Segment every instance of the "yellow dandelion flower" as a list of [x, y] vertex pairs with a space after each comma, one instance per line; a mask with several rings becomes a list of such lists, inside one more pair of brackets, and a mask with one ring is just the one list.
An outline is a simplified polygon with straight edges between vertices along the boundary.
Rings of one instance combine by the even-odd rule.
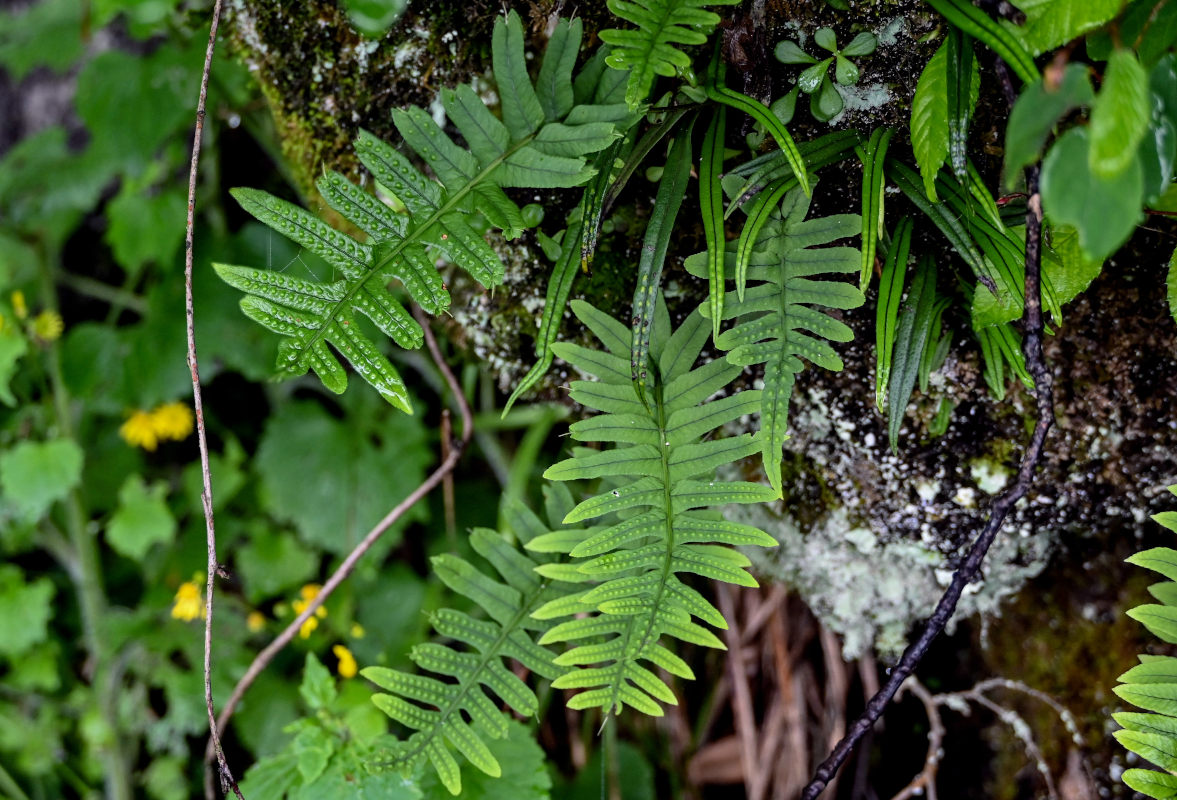
[[38, 314], [34, 319], [32, 325], [33, 334], [39, 339], [45, 342], [54, 342], [63, 334], [64, 324], [62, 317], [57, 311], [45, 310]]
[[119, 434], [130, 446], [137, 446], [149, 451], [156, 450], [158, 443], [158, 435], [150, 413], [142, 410], [135, 410], [119, 429]]
[[352, 624], [350, 628], [350, 634], [351, 638], [358, 639], [364, 638], [366, 631], [358, 622]]
[[260, 612], [255, 610], [249, 613], [246, 620], [247, 627], [250, 632], [256, 633], [262, 630], [265, 625], [265, 616]]
[[194, 580], [181, 584], [176, 593], [171, 614], [173, 618], [188, 622], [203, 616], [205, 611], [200, 588]]
[[11, 295], [11, 302], [14, 312], [18, 319], [23, 320], [27, 317], [28, 311], [25, 297], [22, 291], [16, 290]]
[[357, 674], [357, 663], [353, 655], [348, 648], [340, 644], [333, 646], [332, 651], [338, 659], [337, 671], [342, 678], [349, 679], [353, 677]]
[[[296, 615], [301, 614], [318, 595], [321, 588], [318, 584], [306, 584], [300, 590], [300, 599], [292, 601], [291, 605]], [[300, 638], [307, 638], [318, 626], [318, 620], [327, 617], [327, 608], [320, 606], [315, 609], [314, 615], [305, 621], [300, 628]]]
[[315, 616], [311, 616], [300, 626], [299, 633], [300, 638], [306, 639], [310, 637], [311, 633], [315, 631], [319, 624], [319, 620]]
[[180, 441], [190, 435], [193, 429], [193, 414], [186, 404], [178, 402], [164, 404], [159, 406], [150, 413], [151, 421], [158, 439]]

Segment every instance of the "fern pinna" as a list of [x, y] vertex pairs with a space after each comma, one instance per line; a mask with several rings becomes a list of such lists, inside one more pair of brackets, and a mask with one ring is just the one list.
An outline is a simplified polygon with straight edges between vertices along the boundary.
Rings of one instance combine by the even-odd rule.
[[[393, 753], [393, 765], [410, 767], [427, 758], [443, 783], [455, 796], [461, 792], [460, 767], [451, 750], [459, 751], [473, 766], [496, 778], [502, 769], [483, 739], [507, 735], [507, 717], [487, 695], [488, 690], [521, 716], [535, 716], [539, 706], [534, 692], [506, 666], [503, 659], [512, 659], [540, 676], [551, 680], [565, 671], [553, 661], [553, 653], [535, 643], [533, 635], [552, 627], [530, 615], [564, 588], [553, 587], [534, 570], [553, 557], [545, 555], [528, 556], [508, 537], [489, 529], [475, 529], [470, 536], [471, 547], [499, 574], [497, 578], [457, 555], [445, 554], [432, 559], [434, 570], [446, 586], [484, 610], [490, 619], [478, 619], [465, 612], [447, 608], [439, 610], [431, 617], [435, 633], [454, 644], [431, 642], [415, 646], [409, 656], [420, 669], [457, 680], [452, 681], [381, 667], [367, 667], [360, 673], [389, 693], [374, 695], [373, 702], [389, 716], [415, 732]], [[583, 529], [559, 530], [560, 522], [575, 505], [565, 485], [545, 486], [547, 513], [554, 526], [548, 526], [518, 500], [506, 500], [503, 514], [516, 541], [538, 552], [550, 550], [542, 541], [585, 538]]]
[[[717, 346], [727, 352], [726, 361], [738, 369], [764, 363], [764, 387], [761, 402], [754, 410], [760, 417], [760, 448], [765, 472], [778, 497], [782, 494], [781, 451], [787, 436], [788, 408], [796, 376], [804, 367], [802, 359], [837, 372], [843, 363], [829, 342], [849, 342], [853, 337], [850, 327], [812, 306], [849, 310], [864, 304], [864, 296], [855, 284], [844, 281], [821, 281], [813, 278], [834, 274], [854, 274], [860, 267], [860, 252], [852, 246], [813, 247], [859, 235], [862, 217], [850, 213], [806, 220], [811, 199], [798, 189], [791, 190], [769, 212], [747, 256], [746, 277], [757, 285], [728, 292], [722, 307], [724, 319], [737, 322], [714, 339]], [[734, 278], [741, 243], [729, 242], [725, 255], [727, 277]], [[698, 277], [707, 278], [707, 255], [698, 254], [687, 259], [686, 268]]]
[[328, 204], [369, 236], [364, 244], [332, 228], [303, 209], [258, 190], [238, 189], [233, 194], [248, 212], [322, 258], [342, 277], [328, 281], [306, 280], [278, 272], [218, 264], [214, 268], [225, 281], [248, 294], [240, 304], [248, 316], [284, 337], [277, 369], [293, 376], [314, 370], [329, 390], [342, 393], [348, 383], [345, 371], [327, 343], [391, 404], [411, 414], [409, 398], [397, 371], [357, 323], [357, 311], [403, 348], [418, 348], [424, 339], [420, 327], [387, 287], [395, 279], [426, 312], [444, 312], [451, 301], [435, 265], [439, 257], [462, 268], [487, 288], [502, 282], [504, 267], [497, 253], [466, 221], [477, 212], [510, 240], [525, 228], [520, 208], [503, 191], [511, 187], [555, 188], [581, 185], [594, 174], [585, 157], [608, 146], [618, 135], [615, 123], [630, 116], [625, 103], [587, 104], [596, 80], [571, 80], [582, 34], [579, 20], [559, 22], [551, 37], [534, 86], [528, 73], [521, 20], [515, 12], [496, 22], [492, 42], [493, 72], [501, 104], [497, 118], [468, 84], [441, 93], [441, 105], [467, 145], [458, 146], [423, 108], [394, 111], [393, 122], [406, 143], [421, 156], [438, 180], [429, 178], [396, 150], [363, 131], [356, 140], [356, 154], [381, 187], [401, 203], [408, 213], [399, 213], [335, 172], [322, 177], [317, 187]]
[[605, 713], [617, 713], [626, 705], [650, 715], [662, 715], [660, 702], [675, 703], [675, 695], [652, 670], [657, 667], [687, 679], [694, 677], [686, 662], [660, 642], [664, 635], [700, 645], [722, 648], [721, 640], [692, 618], [725, 629], [724, 618], [706, 598], [679, 578], [683, 573], [754, 587], [745, 555], [724, 545], [776, 546], [773, 538], [753, 527], [726, 521], [710, 508], [730, 503], [753, 503], [772, 499], [774, 492], [760, 483], [717, 480], [716, 471], [758, 450], [758, 444], [750, 434], [724, 438], [707, 438], [719, 427], [758, 408], [760, 391], [748, 390], [709, 403], [705, 400], [734, 381], [742, 369], [719, 359], [692, 369], [711, 329], [696, 309], [672, 335], [665, 302], [657, 303], [648, 365], [652, 384], [643, 405], [630, 376], [630, 328], [586, 303], [574, 300], [573, 311], [605, 346], [604, 352], [562, 342], [553, 346], [558, 356], [597, 380], [572, 382], [571, 398], [600, 414], [570, 426], [573, 440], [616, 445], [606, 450], [579, 449], [544, 473], [549, 480], [604, 479], [603, 491], [581, 502], [563, 519], [567, 525], [608, 516], [609, 524], [593, 533], [552, 543], [575, 559], [569, 563], [539, 566], [537, 571], [555, 579], [587, 587], [548, 602], [533, 614], [538, 620], [562, 620], [542, 636], [539, 644], [574, 643], [573, 647], [556, 658], [556, 664], [571, 668], [552, 683], [555, 688], [584, 689], [568, 701], [573, 709], [601, 708]]
[[[1166, 771], [1160, 772], [1143, 769], [1129, 769], [1123, 773], [1122, 780], [1132, 789], [1149, 797], [1167, 800], [1177, 797], [1177, 657], [1141, 654], [1140, 663], [1119, 677], [1120, 684], [1113, 689], [1123, 701], [1155, 713], [1121, 712], [1112, 715], [1122, 729], [1113, 734], [1123, 746]], [[1151, 632], [1169, 644], [1177, 644], [1177, 549], [1157, 547], [1132, 555], [1127, 562], [1158, 572], [1169, 580], [1149, 586], [1149, 591], [1159, 603], [1139, 606], [1128, 611], [1128, 615], [1140, 622]], [[1155, 515], [1153, 519], [1173, 532], [1177, 532], [1177, 512], [1168, 511]], [[1177, 496], [1177, 486], [1169, 486], [1170, 491]]]
[[674, 45], [698, 45], [706, 42], [707, 37], [720, 21], [719, 15], [704, 9], [708, 5], [736, 5], [740, 0], [608, 0], [607, 5], [612, 14], [635, 25], [636, 29], [607, 29], [600, 32], [601, 40], [615, 47], [606, 60], [610, 67], [629, 71], [626, 99], [631, 108], [646, 102], [658, 74], [669, 77], [690, 70], [692, 60]]

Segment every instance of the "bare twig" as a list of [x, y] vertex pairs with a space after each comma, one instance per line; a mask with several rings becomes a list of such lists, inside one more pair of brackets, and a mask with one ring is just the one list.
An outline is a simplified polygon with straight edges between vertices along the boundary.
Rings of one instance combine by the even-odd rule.
[[[434, 471], [411, 493], [374, 526], [348, 555], [302, 612], [265, 648], [257, 655], [235, 687], [217, 719], [216, 732], [223, 731], [243, 695], [279, 652], [290, 642], [301, 627], [352, 572], [360, 560], [388, 528], [438, 485], [456, 466], [473, 434], [473, 417], [459, 384], [446, 363], [426, 318], [416, 309], [415, 314], [422, 326], [430, 354], [453, 394], [462, 420], [462, 438], [453, 443], [448, 454]], [[213, 745], [211, 737], [205, 756], [206, 763], [211, 759]]]
[[816, 800], [864, 735], [872, 728], [902, 683], [911, 675], [933, 641], [948, 623], [964, 590], [976, 577], [986, 554], [1015, 504], [1028, 493], [1043, 452], [1046, 436], [1053, 422], [1052, 379], [1042, 351], [1043, 325], [1040, 288], [1042, 210], [1038, 184], [1038, 166], [1027, 169], [1028, 200], [1026, 218], [1024, 333], [1023, 348], [1027, 369], [1033, 378], [1037, 412], [1036, 424], [1022, 459], [1015, 482], [994, 501], [988, 521], [976, 539], [917, 639], [908, 646], [882, 689], [871, 698], [863, 712], [828, 757], [818, 768], [802, 795], [803, 800]]
[[210, 727], [210, 744], [216, 755], [222, 792], [227, 794], [231, 789], [236, 796], [244, 800], [223, 754], [216, 725], [211, 683], [211, 662], [214, 589], [218, 568], [210, 467], [194, 328], [193, 277], [195, 198], [209, 77], [214, 54], [222, 4], [221, 0], [214, 3], [199, 92], [189, 177], [185, 247], [185, 296], [187, 357], [193, 388], [195, 419], [203, 485], [201, 497], [206, 524], [206, 546], [207, 550], [203, 673], [205, 701]]
[[909, 691], [923, 703], [929, 723], [928, 747], [923, 768], [905, 787], [895, 794], [892, 800], [907, 800], [912, 797], [924, 795], [929, 800], [937, 800], [936, 776], [940, 760], [943, 754], [943, 743], [945, 731], [936, 698], [913, 676], [908, 678], [900, 688], [896, 696], [899, 699], [904, 691]]

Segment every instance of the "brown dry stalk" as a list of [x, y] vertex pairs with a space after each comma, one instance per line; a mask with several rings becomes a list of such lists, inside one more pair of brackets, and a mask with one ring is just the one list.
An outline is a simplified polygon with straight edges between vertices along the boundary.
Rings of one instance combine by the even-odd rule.
[[185, 247], [185, 298], [187, 357], [193, 388], [195, 419], [203, 485], [201, 497], [206, 524], [206, 546], [207, 550], [203, 672], [205, 702], [210, 726], [210, 744], [216, 755], [222, 792], [227, 794], [231, 789], [240, 800], [244, 799], [223, 754], [216, 725], [211, 683], [211, 661], [214, 587], [218, 569], [210, 467], [194, 329], [193, 282], [195, 199], [201, 143], [206, 110], [207, 90], [223, 0], [215, 0], [200, 84], [189, 176]]

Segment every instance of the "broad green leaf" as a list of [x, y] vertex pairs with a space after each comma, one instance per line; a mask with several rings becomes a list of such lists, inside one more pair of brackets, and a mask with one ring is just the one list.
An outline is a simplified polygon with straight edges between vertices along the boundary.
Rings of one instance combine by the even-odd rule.
[[65, 498], [71, 489], [79, 484], [83, 462], [83, 452], [71, 439], [54, 439], [44, 442], [24, 441], [0, 453], [0, 491], [4, 500], [26, 521], [34, 522], [44, 516], [54, 503]]
[[41, 577], [31, 582], [26, 582], [20, 569], [13, 564], [0, 565], [0, 655], [14, 658], [22, 656], [35, 646], [45, 641], [48, 634], [47, 625], [52, 616], [51, 602], [55, 593], [52, 581], [46, 577]]
[[147, 264], [154, 264], [164, 272], [172, 271], [177, 262], [176, 258], [184, 239], [185, 231], [184, 226], [186, 199], [182, 190], [175, 186], [166, 186], [155, 192], [135, 181], [125, 181], [119, 193], [106, 207], [109, 223], [105, 237], [120, 265], [130, 276], [138, 275]]
[[128, 476], [119, 492], [119, 507], [108, 524], [106, 531], [106, 541], [116, 552], [140, 562], [154, 544], [166, 544], [174, 539], [177, 528], [176, 522], [166, 502], [167, 486], [162, 483], [155, 483], [149, 488], [139, 474]]
[[1133, 554], [1127, 558], [1125, 562], [1157, 572], [1172, 580], [1177, 581], [1177, 550], [1165, 547], [1156, 547]]
[[1099, 61], [1106, 61], [1119, 42], [1131, 42], [1143, 65], [1152, 65], [1168, 54], [1177, 38], [1177, 7], [1169, 3], [1160, 4], [1149, 0], [1135, 0], [1129, 3], [1115, 25], [1117, 39], [1114, 41], [1110, 30], [1106, 29], [1089, 34], [1086, 38], [1086, 47], [1089, 58]]
[[1151, 108], [1149, 93], [1149, 75], [1130, 50], [1116, 50], [1109, 59], [1101, 89], [1094, 101], [1089, 128], [1089, 145], [1087, 163], [1094, 176], [1105, 181], [1113, 180], [1123, 175], [1132, 167], [1137, 158], [1136, 151], [1148, 127]]
[[[348, 412], [346, 422], [331, 415], [317, 403], [302, 401], [284, 406], [268, 420], [255, 461], [259, 473], [262, 504], [275, 518], [292, 523], [306, 543], [340, 555], [349, 552], [376, 522], [423, 480], [425, 467], [432, 459], [421, 425], [412, 418], [382, 410], [372, 395], [354, 394], [343, 398]], [[382, 537], [379, 548], [393, 547], [405, 525], [427, 513], [419, 504]]]
[[1167, 294], [1170, 313], [1174, 320], [1177, 321], [1177, 249], [1171, 256], [1169, 262], [1167, 278]]
[[246, 595], [252, 603], [258, 603], [308, 582], [316, 575], [320, 559], [310, 550], [302, 546], [291, 534], [277, 532], [255, 525], [250, 531], [248, 542], [234, 553], [235, 564], [244, 585]]
[[[1017, 36], [1035, 56], [1050, 51], [1102, 26], [1117, 16], [1124, 5], [1122, 0], [1016, 0], [1013, 4], [1025, 14], [1024, 24], [1017, 26], [1002, 20], [1002, 25]], [[1127, 37], [1123, 41], [1133, 41]]]
[[947, 40], [929, 60], [919, 78], [913, 100], [910, 126], [913, 151], [923, 179], [926, 195], [934, 202], [938, 199], [935, 190], [935, 177], [948, 155], [949, 145], [948, 72], [947, 62], [948, 47]]
[[[26, 6], [9, 6], [15, 10], [0, 12], [0, 63], [18, 84], [35, 67], [44, 66], [56, 72], [63, 72], [83, 54], [82, 27], [83, 8], [73, 0], [46, 0]], [[53, 42], [53, 47], [46, 47], [45, 42]]]
[[1043, 163], [1041, 185], [1044, 213], [1056, 224], [1068, 224], [1077, 229], [1081, 248], [1090, 259], [1101, 260], [1115, 252], [1130, 236], [1141, 218], [1140, 201], [1142, 190], [1142, 176], [1139, 162], [1134, 160], [1124, 172], [1112, 179], [1104, 179], [1090, 171], [1088, 163], [1088, 134], [1084, 128], [1074, 128], [1062, 136], [1049, 151]]
[[849, 44], [840, 51], [842, 55], [849, 58], [865, 56], [875, 52], [879, 41], [875, 35], [869, 31], [859, 32]]
[[1056, 85], [1043, 79], [1025, 87], [1011, 111], [1006, 129], [1004, 179], [1006, 185], [1012, 185], [1017, 174], [1026, 166], [1036, 160], [1057, 121], [1073, 109], [1091, 104], [1094, 96], [1086, 65], [1072, 63], [1067, 65]]
[[333, 704], [337, 696], [335, 680], [325, 666], [317, 659], [313, 653], [307, 653], [304, 663], [303, 677], [299, 690], [303, 699], [311, 709], [316, 711], [325, 710]]

